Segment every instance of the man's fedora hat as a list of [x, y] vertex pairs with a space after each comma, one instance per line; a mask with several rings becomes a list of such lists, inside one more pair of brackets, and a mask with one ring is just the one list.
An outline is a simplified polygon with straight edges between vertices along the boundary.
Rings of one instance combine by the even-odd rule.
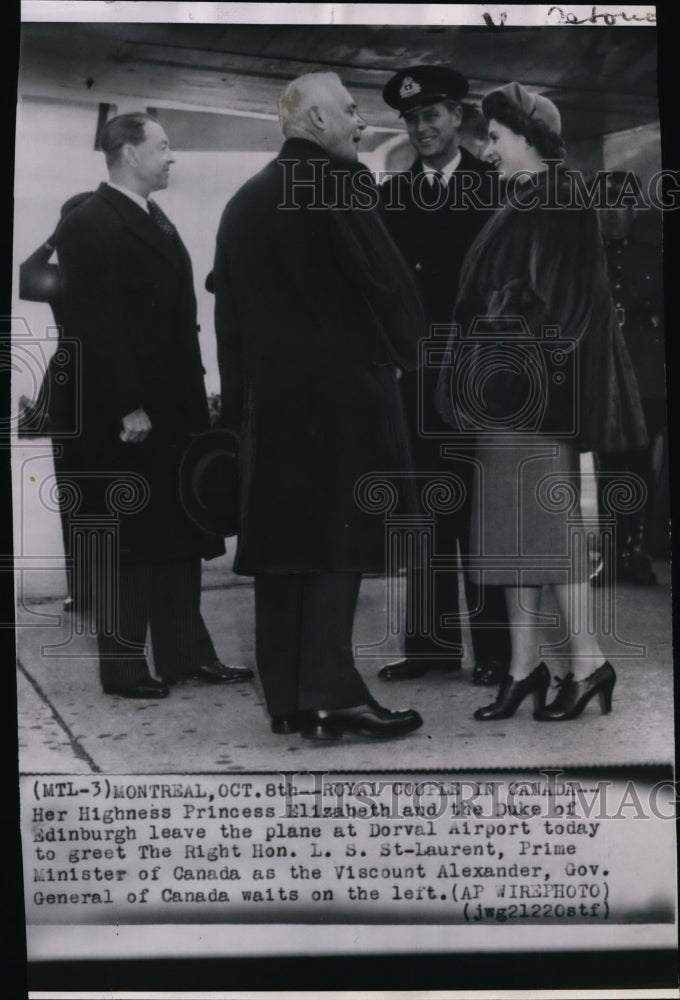
[[398, 110], [401, 116], [411, 110], [448, 99], [459, 101], [468, 93], [469, 86], [466, 78], [461, 74], [445, 66], [422, 65], [403, 69], [390, 79], [383, 89], [383, 98], [388, 105]]
[[187, 449], [180, 464], [179, 473], [180, 498], [184, 509], [191, 520], [207, 533], [228, 537], [237, 534], [239, 527], [239, 443], [236, 434], [224, 429], [212, 429], [195, 437]]

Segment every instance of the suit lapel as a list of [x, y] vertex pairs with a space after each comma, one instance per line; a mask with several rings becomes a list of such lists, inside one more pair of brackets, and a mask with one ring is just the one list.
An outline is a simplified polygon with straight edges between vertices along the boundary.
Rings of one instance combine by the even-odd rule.
[[179, 237], [175, 240], [171, 239], [158, 227], [144, 210], [125, 195], [106, 184], [101, 184], [96, 194], [104, 199], [116, 212], [128, 229], [166, 259], [173, 266], [179, 270], [185, 270], [187, 253]]

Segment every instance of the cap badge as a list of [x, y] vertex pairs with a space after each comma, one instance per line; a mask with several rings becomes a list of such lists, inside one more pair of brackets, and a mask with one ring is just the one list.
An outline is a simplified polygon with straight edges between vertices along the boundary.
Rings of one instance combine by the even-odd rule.
[[420, 93], [422, 88], [411, 76], [408, 76], [403, 79], [400, 89], [399, 96], [403, 98], [414, 96]]

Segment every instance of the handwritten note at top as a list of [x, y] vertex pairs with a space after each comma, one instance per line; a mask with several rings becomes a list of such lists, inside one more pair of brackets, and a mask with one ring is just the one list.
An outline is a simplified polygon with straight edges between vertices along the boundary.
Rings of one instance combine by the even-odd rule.
[[[584, 6], [578, 5], [573, 7], [553, 6], [548, 9], [545, 23], [549, 25], [581, 25], [610, 26], [656, 24], [656, 15], [655, 8], [629, 8], [621, 10], [601, 9], [596, 6], [591, 7], [589, 13], [583, 16]], [[487, 11], [481, 14], [484, 21], [489, 28], [502, 28], [508, 23], [508, 11], [502, 10], [494, 13]], [[523, 19], [520, 14], [520, 21], [524, 23]]]

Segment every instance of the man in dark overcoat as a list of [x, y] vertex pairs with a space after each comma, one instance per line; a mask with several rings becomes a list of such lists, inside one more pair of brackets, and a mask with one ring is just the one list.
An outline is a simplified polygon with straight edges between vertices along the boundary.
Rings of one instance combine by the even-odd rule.
[[[454, 70], [439, 66], [418, 66], [402, 70], [390, 79], [383, 90], [384, 101], [402, 115], [417, 157], [408, 171], [395, 173], [380, 188], [385, 223], [417, 281], [422, 296], [430, 337], [436, 324], [444, 326], [452, 322], [460, 272], [467, 251], [492, 212], [495, 196], [492, 168], [458, 144], [463, 117], [462, 99], [467, 93], [468, 81]], [[438, 515], [435, 534], [437, 553], [455, 558], [458, 546], [463, 557], [468, 550], [473, 457], [460, 446], [453, 457], [441, 456], [442, 445], [456, 445], [449, 428], [438, 415], [433, 404], [439, 370], [425, 366], [420, 372], [405, 372], [401, 382], [417, 472], [423, 474], [453, 473], [461, 479], [466, 498], [456, 512]], [[383, 666], [378, 674], [387, 681], [421, 676], [433, 667], [453, 672], [460, 669], [462, 653], [457, 570], [435, 572], [424, 593], [432, 593], [430, 620], [405, 632], [405, 659]], [[501, 588], [481, 585], [479, 578], [465, 572], [465, 587], [475, 664], [472, 679], [477, 684], [496, 685], [507, 672], [511, 655], [504, 594]], [[418, 606], [423, 602], [408, 594], [408, 607]], [[444, 615], [452, 617], [453, 623], [442, 630], [441, 623]]]
[[[249, 677], [250, 673], [221, 665], [200, 614], [200, 557], [218, 554], [216, 547], [187, 516], [179, 499], [178, 466], [192, 435], [207, 428], [209, 422], [196, 322], [196, 307], [190, 258], [175, 228], [148, 195], [167, 186], [170, 166], [174, 161], [165, 131], [157, 121], [142, 113], [118, 116], [107, 123], [99, 137], [111, 179], [65, 218], [57, 234], [56, 246], [62, 283], [62, 311], [67, 335], [79, 343], [82, 368], [82, 405], [81, 468], [73, 477], [87, 482], [87, 514], [93, 526], [102, 528], [96, 584], [98, 598], [96, 612], [101, 681], [105, 693], [134, 698], [165, 698], [170, 685], [193, 676], [217, 684]], [[149, 625], [159, 680], [152, 678], [144, 651]], [[118, 528], [113, 550], [103, 526]]]
[[362, 573], [385, 570], [385, 524], [360, 498], [361, 477], [402, 472], [409, 468], [408, 447], [397, 384], [397, 367], [414, 366], [424, 321], [415, 286], [381, 220], [371, 175], [355, 160], [364, 125], [354, 101], [334, 73], [312, 73], [291, 82], [278, 102], [285, 141], [279, 156], [245, 184], [227, 204], [219, 226], [213, 273], [224, 426], [240, 434], [243, 509], [234, 572], [255, 576], [256, 660], [274, 732], [302, 731], [309, 738], [335, 739], [347, 731], [382, 737], [404, 734], [422, 724], [416, 711], [390, 712], [375, 703], [354, 665], [352, 627]]
[[[645, 585], [656, 584], [656, 576], [652, 563], [652, 553], [669, 557], [670, 553], [664, 546], [670, 531], [669, 511], [661, 475], [661, 456], [667, 452], [667, 424], [661, 245], [641, 238], [633, 205], [625, 204], [599, 212], [613, 298], [639, 389], [649, 440], [645, 448], [619, 453], [600, 453], [597, 458], [600, 513], [614, 518], [616, 526], [616, 548], [613, 575], [618, 582]], [[641, 477], [645, 487], [645, 497], [641, 508], [630, 514], [613, 514], [607, 509], [606, 488], [612, 476], [624, 471]], [[615, 207], [624, 183], [630, 175], [623, 171], [613, 171], [609, 181], [608, 192]], [[592, 580], [594, 585], [600, 584], [607, 578], [602, 567]], [[660, 537], [655, 547], [655, 532]]]

